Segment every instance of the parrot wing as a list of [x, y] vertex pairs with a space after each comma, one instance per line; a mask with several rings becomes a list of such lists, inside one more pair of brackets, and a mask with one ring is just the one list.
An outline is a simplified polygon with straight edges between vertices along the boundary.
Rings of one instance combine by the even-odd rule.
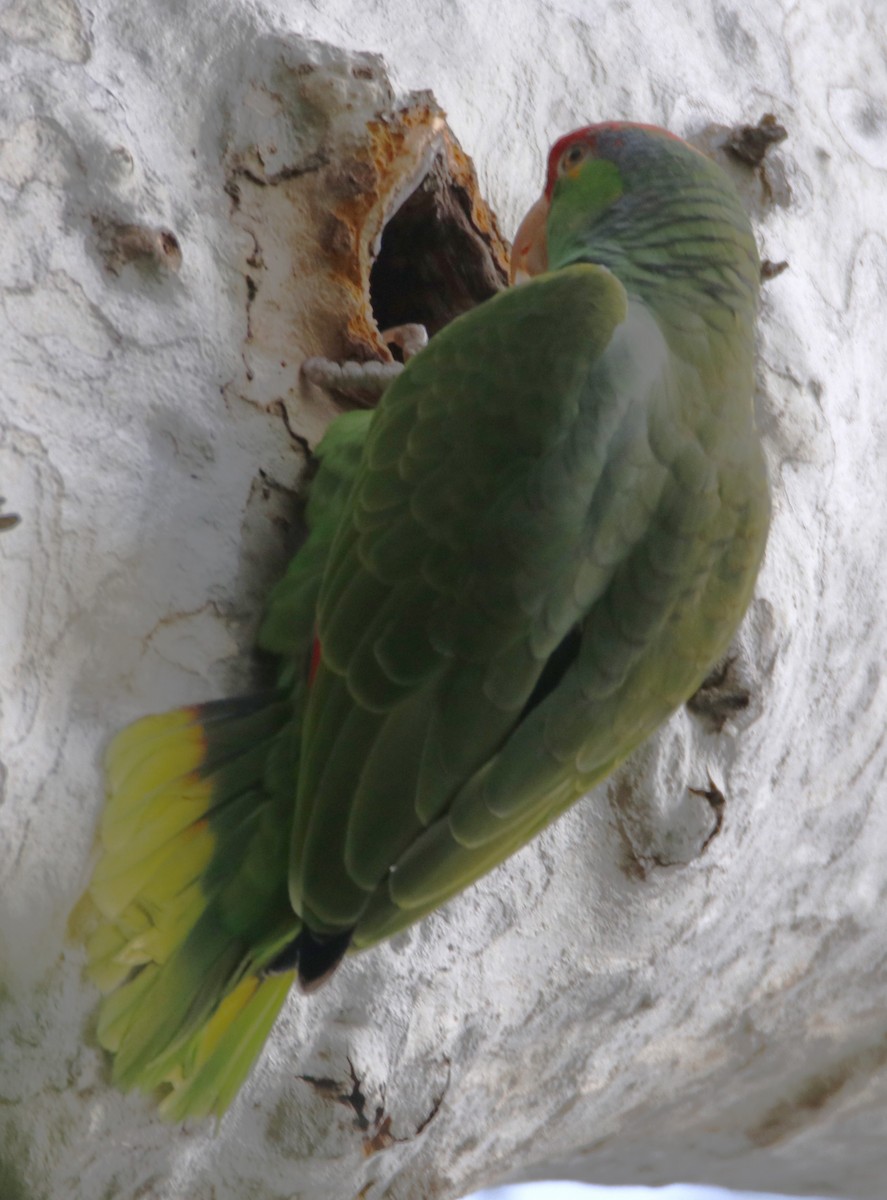
[[373, 425], [346, 515], [336, 535], [319, 597], [319, 667], [305, 717], [290, 871], [292, 904], [313, 931], [333, 937], [351, 929], [354, 946], [368, 946], [418, 919], [512, 853], [619, 762], [697, 686], [710, 663], [723, 652], [748, 600], [767, 522], [741, 483], [748, 464], [719, 470], [704, 413], [708, 402], [701, 374], [671, 351], [656, 320], [606, 268], [581, 262], [503, 293], [443, 329], [386, 393]]
[[[558, 647], [606, 586], [624, 546], [623, 511], [635, 505], [630, 486], [655, 459], [632, 462], [634, 445], [627, 431], [647, 397], [655, 366], [636, 353], [627, 379], [617, 380], [611, 360], [615, 335], [628, 318], [626, 290], [609, 270], [583, 262], [500, 294], [450, 324], [410, 363], [384, 396], [371, 427], [356, 483], [330, 555], [318, 604], [319, 665], [306, 710], [292, 846], [290, 891], [294, 906], [313, 931], [333, 936], [359, 925], [371, 897], [424, 830], [449, 809], [462, 786], [496, 754], [513, 730]], [[596, 504], [598, 557], [587, 521]]]

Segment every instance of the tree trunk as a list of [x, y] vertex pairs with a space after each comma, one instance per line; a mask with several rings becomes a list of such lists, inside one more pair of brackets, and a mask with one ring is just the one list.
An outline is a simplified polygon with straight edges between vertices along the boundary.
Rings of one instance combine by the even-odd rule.
[[[0, 533], [3, 591], [0, 787], [3, 999], [0, 1003], [0, 1194], [4, 1200], [456, 1198], [481, 1185], [559, 1175], [601, 1183], [705, 1182], [764, 1190], [881, 1197], [887, 1117], [887, 973], [880, 907], [887, 889], [887, 737], [887, 482], [884, 184], [887, 161], [887, 36], [874, 3], [679, 0], [590, 5], [587, 0], [369, 5], [248, 0], [10, 0], [2, 10], [0, 488], [22, 523]], [[164, 1126], [147, 1097], [116, 1093], [93, 1031], [97, 994], [82, 981], [83, 947], [66, 933], [67, 917], [86, 881], [102, 796], [100, 755], [110, 733], [137, 715], [244, 689], [262, 600], [298, 540], [298, 484], [308, 449], [347, 397], [306, 383], [297, 370], [305, 356], [389, 360], [378, 329], [396, 314], [438, 325], [499, 286], [506, 249], [484, 195], [507, 233], [541, 189], [546, 145], [573, 127], [611, 117], [663, 124], [721, 157], [747, 198], [765, 259], [789, 266], [764, 286], [757, 404], [773, 477], [774, 525], [755, 600], [722, 676], [608, 782], [524, 851], [408, 934], [350, 961], [317, 996], [291, 998], [252, 1077], [220, 1125]], [[758, 165], [727, 147], [736, 130], [772, 110], [790, 135]], [[411, 272], [411, 254], [463, 267], [459, 288]]]

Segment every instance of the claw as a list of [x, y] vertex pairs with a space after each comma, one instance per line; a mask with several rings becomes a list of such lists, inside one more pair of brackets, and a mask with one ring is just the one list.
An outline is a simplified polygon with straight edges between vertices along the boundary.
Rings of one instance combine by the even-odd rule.
[[389, 328], [381, 333], [381, 338], [386, 344], [399, 346], [402, 351], [405, 363], [425, 347], [428, 343], [428, 334], [425, 326], [417, 323], [409, 323]]

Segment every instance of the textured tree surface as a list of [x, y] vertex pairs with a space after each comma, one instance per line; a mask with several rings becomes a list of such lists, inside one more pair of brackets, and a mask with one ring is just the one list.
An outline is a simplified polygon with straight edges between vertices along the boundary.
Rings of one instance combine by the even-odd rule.
[[[5, 1200], [241, 1200], [457, 1197], [485, 1183], [559, 1175], [606, 1183], [709, 1182], [752, 1189], [881, 1197], [887, 1117], [887, 978], [881, 905], [887, 888], [887, 682], [887, 482], [884, 187], [887, 168], [887, 36], [874, 3], [701, 0], [590, 6], [586, 0], [371, 5], [122, 0], [10, 0], [0, 12], [2, 107], [0, 114], [0, 490], [22, 523], [0, 531], [2, 610], [0, 722], [0, 1196]], [[709, 148], [728, 166], [750, 207], [764, 258], [789, 267], [766, 283], [760, 328], [759, 415], [772, 472], [775, 523], [755, 599], [725, 670], [611, 781], [510, 862], [414, 930], [348, 963], [324, 992], [290, 1001], [252, 1078], [221, 1125], [164, 1126], [147, 1098], [115, 1093], [93, 1032], [97, 994], [82, 982], [83, 949], [67, 935], [67, 916], [85, 883], [101, 800], [100, 755], [110, 732], [137, 715], [246, 688], [261, 600], [298, 538], [297, 486], [305, 458], [338, 401], [297, 381], [300, 359], [318, 354], [387, 358], [364, 302], [380, 234], [390, 257], [371, 287], [383, 323], [410, 276], [409, 246], [424, 243], [472, 264], [456, 295], [429, 303], [439, 318], [495, 286], [504, 248], [437, 104], [467, 151], [506, 234], [540, 189], [546, 145], [570, 127], [609, 117], [655, 121]], [[769, 111], [790, 134], [755, 165], [774, 124], [743, 134]]]

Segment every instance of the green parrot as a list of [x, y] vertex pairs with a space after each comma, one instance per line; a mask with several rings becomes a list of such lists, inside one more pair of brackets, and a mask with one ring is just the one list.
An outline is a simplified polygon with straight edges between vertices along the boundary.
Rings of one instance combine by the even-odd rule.
[[732, 185], [717, 165], [663, 129], [611, 122], [570, 132], [551, 149], [544, 194], [517, 234], [514, 275], [527, 281], [499, 293], [440, 330], [386, 390], [377, 408], [339, 416], [322, 440], [307, 510], [309, 536], [270, 597], [258, 644], [280, 658], [275, 691], [142, 718], [113, 739], [107, 757], [108, 798], [100, 829], [101, 854], [90, 885], [89, 970], [104, 992], [98, 1039], [114, 1056], [113, 1078], [120, 1086], [162, 1090], [161, 1110], [172, 1119], [223, 1113], [247, 1075], [294, 980], [307, 992], [326, 980], [346, 953], [370, 947], [413, 924], [504, 860], [610, 773], [695, 690], [726, 649], [751, 597], [767, 534], [769, 501], [765, 464], [753, 414], [753, 355], [759, 264], [750, 224]]

